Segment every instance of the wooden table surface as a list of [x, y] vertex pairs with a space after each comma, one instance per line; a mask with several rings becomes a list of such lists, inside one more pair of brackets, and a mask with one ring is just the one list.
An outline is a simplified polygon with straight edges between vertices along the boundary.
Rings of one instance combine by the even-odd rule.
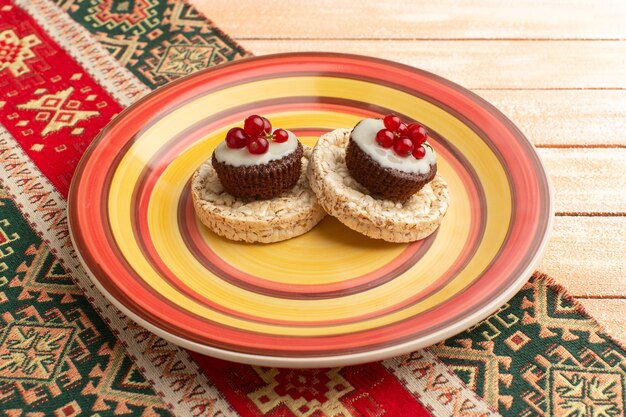
[[197, 7], [245, 48], [257, 55], [296, 51], [326, 51], [356, 53], [394, 60], [433, 72], [469, 88], [492, 103], [513, 120], [536, 146], [549, 171], [555, 194], [556, 216], [553, 234], [540, 270], [550, 275], [563, 285], [617, 338], [626, 343], [626, 6], [624, 0], [604, 1], [563, 0], [552, 2], [537, 0], [506, 2], [499, 0], [430, 1], [330, 0], [191, 0]]

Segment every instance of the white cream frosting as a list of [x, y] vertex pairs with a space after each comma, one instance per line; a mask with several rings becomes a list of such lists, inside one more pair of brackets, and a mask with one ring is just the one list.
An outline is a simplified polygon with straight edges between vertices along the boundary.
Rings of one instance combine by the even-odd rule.
[[229, 148], [224, 140], [214, 150], [215, 157], [219, 162], [237, 167], [242, 166], [248, 166], [259, 165], [283, 158], [296, 150], [298, 142], [297, 137], [291, 131], [287, 130], [288, 134], [288, 140], [280, 144], [269, 139], [269, 144], [268, 151], [259, 155], [250, 153], [246, 147], [237, 149]]
[[394, 152], [393, 147], [389, 148], [384, 148], [376, 143], [376, 135], [378, 131], [385, 128], [383, 120], [379, 119], [369, 118], [361, 121], [355, 126], [351, 133], [351, 139], [369, 156], [383, 167], [394, 169], [409, 173], [414, 173], [425, 174], [429, 172], [432, 165], [436, 163], [436, 155], [431, 146], [424, 146], [426, 153], [422, 159], [417, 159], [411, 155], [404, 157], [400, 157]]

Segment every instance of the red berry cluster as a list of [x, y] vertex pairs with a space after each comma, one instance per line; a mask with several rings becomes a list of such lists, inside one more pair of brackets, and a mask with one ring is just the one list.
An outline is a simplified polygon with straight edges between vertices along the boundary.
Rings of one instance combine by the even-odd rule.
[[267, 118], [257, 115], [251, 115], [245, 119], [243, 128], [237, 127], [231, 128], [226, 135], [226, 143], [229, 148], [238, 149], [246, 147], [251, 154], [264, 154], [269, 149], [269, 140], [279, 143], [286, 142], [289, 137], [287, 131], [283, 129], [277, 129], [272, 132], [272, 126]]
[[406, 157], [411, 154], [417, 159], [421, 159], [425, 156], [426, 151], [423, 145], [427, 139], [427, 131], [420, 123], [413, 123], [406, 125], [397, 115], [387, 115], [383, 120], [385, 128], [377, 132], [376, 140], [379, 145], [384, 148], [393, 148], [397, 156]]

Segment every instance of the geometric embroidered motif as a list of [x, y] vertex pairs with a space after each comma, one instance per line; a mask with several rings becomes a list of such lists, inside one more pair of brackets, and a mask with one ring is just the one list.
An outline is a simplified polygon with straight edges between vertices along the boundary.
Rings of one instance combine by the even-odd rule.
[[[38, 98], [30, 100], [26, 103], [17, 105], [17, 108], [21, 109], [36, 110], [37, 112], [34, 117], [35, 121], [47, 122], [46, 127], [41, 131], [42, 137], [52, 132], [56, 132], [64, 127], [73, 127], [79, 122], [100, 114], [96, 111], [78, 110], [81, 104], [80, 100], [68, 99], [74, 90], [73, 86], [53, 94], [45, 94]], [[83, 131], [78, 129], [70, 133], [79, 134]]]
[[183, 31], [171, 34], [167, 37], [160, 36], [161, 41], [152, 43], [149, 53], [140, 63], [133, 68], [141, 78], [145, 78], [149, 85], [162, 85], [197, 70], [213, 66], [229, 61], [233, 51], [225, 42], [225, 40], [215, 35], [211, 36], [211, 31], [206, 28], [196, 28], [196, 33]]
[[[114, 415], [131, 413], [130, 405], [139, 404], [144, 407], [143, 416], [156, 415], [156, 408], [164, 406], [161, 399], [150, 392], [150, 385], [140, 373], [134, 363], [125, 355], [123, 346], [118, 343], [112, 351], [106, 344], [99, 350], [98, 355], [110, 357], [108, 363], [103, 367], [97, 366], [91, 370], [89, 377], [99, 377], [99, 382], [95, 385], [91, 380], [80, 393], [84, 395], [93, 395], [97, 393], [98, 397], [91, 410], [100, 412], [113, 409]], [[116, 401], [120, 401], [114, 408], [109, 405]]]
[[148, 29], [157, 25], [160, 23], [159, 19], [154, 19], [158, 11], [154, 9], [158, 5], [158, 1], [152, 0], [102, 0], [100, 1], [92, 1], [93, 6], [88, 9], [89, 16], [85, 18], [94, 22], [94, 26], [106, 28], [107, 30], [120, 29], [124, 32], [130, 32], [134, 34], [144, 33]]
[[156, 71], [156, 73], [174, 75], [186, 75], [201, 69], [208, 67], [215, 52], [215, 47], [196, 45], [173, 45], [168, 47]]
[[509, 372], [511, 358], [499, 356], [494, 353], [494, 343], [490, 341], [482, 341], [475, 343], [472, 339], [467, 338], [457, 340], [457, 346], [451, 346], [439, 344], [428, 349], [447, 365], [469, 387], [482, 397], [488, 403], [497, 408], [499, 402], [511, 402], [513, 398], [502, 394], [499, 382], [510, 381], [512, 377]]
[[561, 289], [554, 285], [547, 285], [546, 279], [533, 278], [523, 286], [522, 290], [495, 314], [468, 330], [428, 349], [442, 361], [474, 391], [504, 415], [526, 416], [611, 417], [626, 415], [624, 408], [626, 380], [626, 353], [601, 331], [597, 323], [581, 311], [579, 306]]
[[122, 66], [126, 66], [133, 58], [141, 45], [136, 39], [118, 37], [114, 38], [108, 37], [103, 34], [94, 34], [94, 36], [100, 44], [102, 44], [107, 50]]
[[25, 61], [36, 56], [31, 47], [41, 44], [41, 41], [33, 34], [20, 38], [13, 30], [10, 29], [0, 32], [0, 71], [8, 68], [14, 77], [18, 77], [26, 73], [31, 72]]
[[287, 408], [295, 417], [325, 416], [329, 417], [350, 416], [351, 414], [339, 399], [345, 394], [355, 389], [338, 373], [342, 368], [324, 369], [283, 369], [254, 367], [254, 371], [268, 384], [247, 395], [259, 409], [264, 414], [281, 405]]
[[101, 0], [52, 0], [74, 19], [92, 33], [99, 42], [104, 45], [115, 58], [150, 88], [155, 88], [197, 70], [217, 65], [247, 55], [246, 51], [221, 32], [184, 0]]
[[551, 387], [550, 392], [550, 411], [553, 416], [584, 416], [603, 417], [624, 416], [624, 410], [625, 390], [624, 375], [617, 372], [603, 369], [581, 368], [562, 366], [555, 366], [550, 369], [549, 383]]
[[521, 331], [518, 330], [512, 335], [506, 339], [504, 341], [507, 346], [516, 352], [523, 348], [523, 346], [530, 342], [532, 340], [528, 336]]
[[[7, 245], [11, 242], [19, 239], [19, 235], [14, 232], [11, 233], [6, 230], [10, 225], [8, 219], [0, 219], [0, 247], [1, 247]], [[3, 257], [13, 253], [13, 251], [8, 245], [5, 250], [4, 255], [1, 248], [0, 249], [0, 259]]]
[[9, 325], [0, 339], [0, 378], [11, 380], [19, 379], [24, 380], [49, 380], [55, 377], [60, 364], [64, 358], [66, 349], [73, 337], [76, 327], [51, 324], [34, 324], [14, 322]]
[[127, 354], [123, 344], [117, 339], [89, 303], [80, 289], [73, 283], [71, 271], [66, 269], [23, 219], [14, 203], [5, 192], [0, 189], [0, 211], [6, 220], [0, 219], [0, 249], [5, 256], [0, 261], [4, 266], [0, 274], [6, 278], [0, 282], [0, 410], [2, 415], [27, 417], [116, 416], [122, 415], [148, 417], [171, 416], [164, 403], [147, 382]]
[[[0, 287], [4, 286], [8, 281], [7, 277], [2, 275], [4, 271], [8, 270], [8, 265], [2, 260], [7, 258], [15, 253], [14, 249], [10, 246], [8, 244], [21, 238], [16, 232], [10, 233], [6, 230], [10, 225], [8, 219], [0, 219]], [[4, 203], [0, 201], [0, 206], [4, 205]], [[8, 195], [5, 196], [8, 198]], [[2, 296], [1, 292], [0, 296]]]
[[172, 26], [200, 27], [207, 26], [207, 19], [190, 4], [183, 2], [175, 2], [170, 17]]
[[[73, 400], [68, 403], [56, 409], [54, 413], [54, 417], [76, 417], [81, 415], [82, 409], [76, 400]], [[95, 413], [92, 417], [100, 416]]]
[[423, 404], [433, 406], [440, 411], [434, 415], [447, 415], [463, 417], [486, 417], [491, 415], [486, 405], [476, 399], [474, 393], [469, 393], [462, 386], [459, 381], [454, 379], [450, 373], [452, 371], [461, 377], [466, 386], [472, 390], [482, 385], [484, 372], [494, 373], [490, 370], [485, 371], [484, 366], [479, 361], [473, 366], [469, 362], [459, 365], [440, 366], [434, 362], [431, 353], [423, 350], [413, 352], [407, 355], [386, 361], [386, 366], [393, 371], [413, 394], [424, 398]]
[[66, 272], [56, 258], [52, 255], [48, 246], [42, 245], [38, 247], [35, 245], [31, 245], [25, 250], [24, 255], [33, 257], [31, 263], [22, 262], [15, 270], [19, 274], [12, 278], [8, 286], [10, 288], [20, 288], [24, 289], [18, 295], [18, 300], [27, 300], [35, 298], [40, 302], [46, 300], [50, 300], [53, 295], [61, 296], [59, 301], [62, 305], [76, 301], [74, 297], [82, 294], [74, 284], [69, 273]]
[[[403, 381], [398, 380], [380, 363], [374, 362], [364, 366], [354, 366], [339, 368], [296, 369], [286, 368], [272, 368], [244, 365], [211, 358], [192, 353], [192, 357], [196, 360], [214, 383], [225, 395], [231, 404], [241, 416], [251, 417], [355, 417], [402, 416], [406, 415], [425, 416], [426, 412], [420, 413], [422, 407], [412, 394], [406, 388]], [[466, 417], [479, 417], [470, 407], [460, 403], [458, 416]]]

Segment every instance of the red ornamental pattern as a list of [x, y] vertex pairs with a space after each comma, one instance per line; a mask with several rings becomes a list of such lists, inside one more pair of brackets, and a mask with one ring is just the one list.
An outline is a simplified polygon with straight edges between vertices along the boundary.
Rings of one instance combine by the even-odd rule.
[[122, 107], [96, 82], [24, 12], [6, 1], [0, 1], [0, 122], [19, 142], [24, 150], [64, 196], [68, 189], [74, 169], [84, 151], [95, 136]]
[[234, 407], [242, 416], [257, 417], [345, 417], [396, 416], [409, 415], [417, 417], [427, 417], [431, 415], [384, 366], [378, 363], [340, 368], [314, 369], [282, 369], [250, 366], [223, 361], [192, 353], [193, 357]]

